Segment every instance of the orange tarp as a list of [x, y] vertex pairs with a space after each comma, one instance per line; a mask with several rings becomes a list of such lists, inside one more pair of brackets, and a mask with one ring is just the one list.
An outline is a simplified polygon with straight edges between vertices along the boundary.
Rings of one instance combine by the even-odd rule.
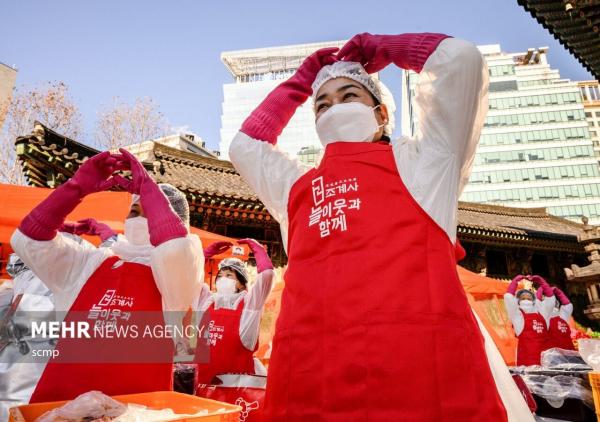
[[[21, 221], [31, 210], [51, 193], [50, 189], [0, 184], [0, 245], [2, 245], [2, 260], [5, 260], [9, 252], [7, 247], [14, 231]], [[131, 202], [131, 194], [124, 192], [101, 192], [86, 196], [80, 205], [67, 217], [67, 221], [76, 221], [80, 219], [91, 217], [108, 225], [117, 232], [123, 233], [123, 222], [128, 213]], [[191, 231], [199, 236], [204, 247], [216, 241], [229, 241], [235, 244], [235, 239], [192, 227]], [[242, 259], [248, 259], [248, 248], [244, 245], [244, 256], [238, 256]], [[97, 244], [100, 240], [90, 237], [85, 238]], [[214, 258], [218, 260], [228, 255], [222, 254]]]
[[259, 348], [255, 354], [263, 363], [268, 364], [271, 352], [272, 340], [275, 333], [275, 328], [281, 305], [281, 298], [284, 287], [283, 280], [280, 280], [276, 277], [274, 286], [265, 303], [263, 315], [261, 320], [259, 336]]
[[505, 310], [503, 296], [506, 292], [508, 283], [482, 276], [469, 271], [459, 266], [457, 266], [459, 276], [470, 303], [497, 346], [505, 361], [509, 365], [515, 365], [517, 340]]

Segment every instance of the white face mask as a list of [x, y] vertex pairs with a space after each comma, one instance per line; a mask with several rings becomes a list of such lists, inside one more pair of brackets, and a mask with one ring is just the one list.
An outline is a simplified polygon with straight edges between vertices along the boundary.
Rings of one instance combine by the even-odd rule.
[[230, 278], [224, 277], [219, 277], [216, 281], [216, 288], [218, 294], [229, 295], [237, 293], [236, 282], [237, 281]]
[[333, 105], [320, 116], [316, 122], [316, 128], [320, 141], [324, 147], [333, 142], [341, 141], [344, 142], [372, 142], [380, 126], [376, 119], [374, 111], [375, 107], [371, 107], [359, 102], [351, 102]]
[[150, 245], [150, 238], [147, 219], [141, 216], [126, 219], [124, 225], [124, 235], [131, 244], [141, 246]]
[[520, 307], [527, 309], [529, 309], [533, 307], [533, 301], [525, 299], [519, 302]]

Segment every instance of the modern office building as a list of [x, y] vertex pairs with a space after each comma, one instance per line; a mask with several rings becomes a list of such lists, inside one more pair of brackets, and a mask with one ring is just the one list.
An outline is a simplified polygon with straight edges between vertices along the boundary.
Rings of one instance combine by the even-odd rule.
[[[592, 223], [600, 223], [600, 171], [590, 136], [580, 87], [577, 82], [561, 79], [558, 70], [551, 69], [547, 61], [547, 48], [531, 49], [524, 53], [504, 53], [498, 44], [479, 47], [488, 64], [490, 77], [489, 96], [489, 110], [482, 133], [470, 180], [460, 199], [464, 201], [530, 208], [546, 207], [549, 213], [578, 221], [583, 216], [589, 217]], [[415, 86], [418, 80], [418, 74], [405, 71], [403, 95], [403, 134], [413, 134], [418, 123], [412, 111]]]
[[588, 123], [590, 135], [593, 145], [596, 158], [600, 161], [600, 93], [598, 81], [593, 80], [591, 81], [583, 81], [578, 83], [583, 101], [583, 103], [586, 119]]
[[[292, 75], [306, 57], [319, 49], [327, 47], [341, 47], [345, 41], [329, 42], [225, 52], [221, 54], [221, 59], [234, 78], [234, 82], [223, 85], [224, 96], [219, 149], [221, 153], [221, 158], [228, 159], [228, 151], [230, 143], [245, 119], [273, 88]], [[278, 141], [279, 148], [295, 157], [304, 148], [320, 148], [320, 143], [315, 130], [312, 102], [309, 100], [297, 110], [290, 123], [283, 132]]]

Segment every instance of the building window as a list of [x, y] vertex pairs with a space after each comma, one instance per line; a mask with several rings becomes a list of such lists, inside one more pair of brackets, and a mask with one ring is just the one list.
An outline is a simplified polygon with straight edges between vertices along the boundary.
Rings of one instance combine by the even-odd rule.
[[590, 86], [589, 88], [590, 94], [590, 98], [595, 101], [598, 100], [600, 100], [600, 93], [598, 87], [599, 86]]
[[508, 91], [513, 91], [517, 90], [517, 81], [515, 80], [509, 80], [511, 81], [507, 81], [491, 82], [489, 84], [489, 91], [491, 92]]
[[584, 101], [587, 101], [588, 99], [587, 92], [585, 87], [580, 87], [581, 94]]

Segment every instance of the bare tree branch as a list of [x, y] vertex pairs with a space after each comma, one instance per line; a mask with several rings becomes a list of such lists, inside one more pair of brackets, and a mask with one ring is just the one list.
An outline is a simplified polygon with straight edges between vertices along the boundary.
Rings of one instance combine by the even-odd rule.
[[112, 105], [101, 110], [96, 125], [95, 141], [98, 147], [109, 150], [158, 138], [166, 135], [168, 129], [168, 125], [164, 115], [160, 112], [157, 104], [151, 98], [137, 98], [133, 104], [129, 105], [118, 98], [114, 98]]
[[5, 112], [6, 116], [4, 126], [0, 133], [0, 147], [3, 151], [0, 155], [0, 182], [12, 184], [24, 184], [24, 179], [21, 167], [16, 156], [15, 141], [17, 137], [29, 134], [34, 126], [34, 121], [38, 120], [51, 129], [68, 137], [75, 139], [81, 135], [81, 116], [78, 109], [69, 93], [68, 87], [62, 82], [49, 83], [39, 87], [16, 89], [12, 98], [9, 103], [0, 104], [0, 115]]

